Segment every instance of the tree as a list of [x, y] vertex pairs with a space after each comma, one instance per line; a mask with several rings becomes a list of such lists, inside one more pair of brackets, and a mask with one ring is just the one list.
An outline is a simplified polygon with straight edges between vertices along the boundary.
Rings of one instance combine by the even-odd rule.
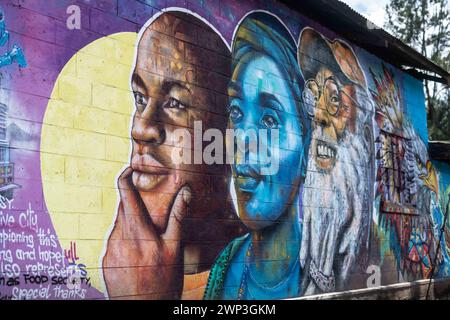
[[[435, 63], [450, 71], [450, 20], [448, 0], [392, 0], [386, 5], [387, 21], [384, 27], [396, 37], [412, 47]], [[449, 88], [435, 82], [425, 80], [425, 90], [427, 107], [429, 135], [430, 140], [450, 140], [450, 131]]]

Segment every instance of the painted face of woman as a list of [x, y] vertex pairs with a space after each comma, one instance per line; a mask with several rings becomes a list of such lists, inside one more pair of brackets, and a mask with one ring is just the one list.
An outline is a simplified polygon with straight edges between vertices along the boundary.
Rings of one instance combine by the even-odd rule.
[[[251, 57], [244, 58], [234, 68], [231, 82], [228, 89], [229, 99], [229, 128], [234, 130], [236, 136], [232, 139], [227, 139], [227, 144], [234, 143], [235, 156], [232, 168], [234, 186], [236, 193], [238, 212], [241, 219], [248, 227], [255, 231], [274, 224], [292, 203], [297, 192], [301, 174], [301, 159], [305, 156], [302, 152], [304, 144], [297, 106], [296, 95], [292, 92], [291, 85], [295, 85], [283, 68], [271, 57], [263, 55], [250, 53]], [[235, 154], [240, 150], [239, 143], [243, 146], [245, 141], [239, 141], [250, 135], [254, 132], [258, 140], [258, 148], [252, 148], [247, 138], [242, 156]], [[278, 169], [269, 174], [263, 175], [264, 169], [274, 162], [278, 163]], [[262, 129], [266, 130], [267, 141], [260, 141], [260, 135]], [[270, 130], [278, 130], [278, 142], [274, 139], [277, 135], [271, 135]], [[237, 135], [238, 130], [242, 130], [245, 134]], [[246, 159], [241, 159], [244, 154]]]

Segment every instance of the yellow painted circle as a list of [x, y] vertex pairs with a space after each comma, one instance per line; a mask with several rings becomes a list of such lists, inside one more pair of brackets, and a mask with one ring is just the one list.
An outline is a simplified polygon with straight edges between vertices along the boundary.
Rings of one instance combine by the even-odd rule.
[[64, 67], [58, 77], [46, 110], [43, 122], [41, 138], [41, 167], [44, 199], [62, 248], [69, 249], [71, 241], [76, 243], [78, 262], [86, 265], [93, 286], [103, 292], [105, 290], [101, 274], [101, 262], [106, 238], [112, 225], [117, 206], [118, 194], [116, 188], [116, 179], [128, 162], [131, 148], [130, 139], [130, 129], [133, 99], [129, 84], [137, 37], [137, 33], [117, 33], [94, 41], [75, 54]]

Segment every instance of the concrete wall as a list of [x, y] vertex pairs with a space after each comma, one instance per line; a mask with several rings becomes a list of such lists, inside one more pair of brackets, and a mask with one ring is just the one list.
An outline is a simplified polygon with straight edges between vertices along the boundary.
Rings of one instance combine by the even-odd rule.
[[[0, 40], [0, 299], [203, 299], [273, 299], [311, 296], [429, 279], [434, 265], [434, 277], [443, 278], [449, 275], [450, 228], [448, 222], [441, 233], [450, 192], [450, 165], [431, 161], [427, 152], [426, 112], [422, 83], [308, 18], [275, 1], [175, 0], [122, 0], [68, 1], [8, 0], [1, 3]], [[240, 129], [258, 144], [250, 145]]]

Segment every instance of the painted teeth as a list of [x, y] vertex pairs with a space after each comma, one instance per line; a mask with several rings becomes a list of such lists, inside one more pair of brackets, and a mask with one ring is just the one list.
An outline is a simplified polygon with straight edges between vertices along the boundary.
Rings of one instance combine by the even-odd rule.
[[323, 144], [318, 144], [317, 149], [317, 154], [319, 157], [326, 158], [334, 158], [335, 156], [335, 151], [331, 148]]

